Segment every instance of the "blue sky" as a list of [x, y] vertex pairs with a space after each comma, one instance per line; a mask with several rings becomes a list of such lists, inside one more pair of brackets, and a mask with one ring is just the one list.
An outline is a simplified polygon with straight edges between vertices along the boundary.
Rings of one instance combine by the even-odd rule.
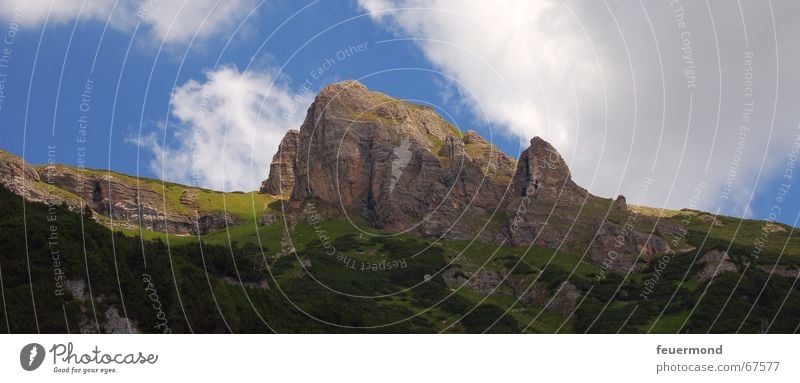
[[[714, 8], [722, 39], [711, 49], [705, 14], [687, 7], [698, 71], [704, 74], [697, 88], [688, 91], [681, 84], [686, 63], [680, 56], [680, 32], [667, 5], [638, 9], [614, 5], [598, 10], [593, 2], [569, 1], [565, 5], [508, 3], [504, 8], [472, 3], [393, 1], [231, 1], [222, 6], [212, 1], [186, 2], [179, 10], [155, 1], [147, 10], [138, 2], [99, 0], [90, 3], [29, 1], [22, 12], [14, 13], [21, 1], [3, 0], [2, 30], [7, 59], [1, 111], [2, 147], [37, 165], [50, 160], [76, 166], [85, 154], [85, 166], [230, 190], [257, 189], [279, 138], [288, 128], [298, 128], [310, 99], [297, 91], [308, 80], [314, 92], [331, 82], [353, 78], [378, 91], [438, 107], [461, 128], [476, 130], [514, 157], [534, 134], [553, 142], [570, 163], [576, 180], [601, 196], [638, 195], [644, 178], [657, 180], [642, 202], [653, 206], [686, 207], [694, 185], [702, 181], [710, 184], [699, 208], [737, 216], [768, 217], [785, 174], [800, 118], [792, 105], [798, 94], [791, 90], [795, 77], [782, 77], [780, 90], [774, 67], [790, 68], [796, 63], [789, 21], [800, 6], [777, 13], [781, 34], [774, 45], [764, 9], [750, 3], [746, 44], [737, 11]], [[754, 48], [761, 76], [754, 87], [759, 98], [741, 159], [736, 160], [736, 122], [741, 109], [742, 53]], [[775, 219], [793, 224], [800, 209], [796, 187], [791, 187]], [[734, 164], [737, 170], [731, 199], [720, 199], [726, 176]], [[317, 79], [311, 72], [329, 59], [334, 63]], [[362, 43], [366, 50], [337, 58]], [[284, 113], [297, 102], [300, 111], [288, 117]], [[716, 49], [718, 63], [702, 54]], [[695, 101], [693, 114], [688, 114], [689, 92]], [[202, 175], [193, 178], [190, 167], [200, 166]], [[197, 151], [189, 144], [193, 136], [200, 137]], [[651, 18], [651, 27], [641, 24], [645, 14]], [[75, 141], [85, 132], [86, 144]], [[206, 24], [198, 23], [210, 11]]]
[[[230, 46], [224, 47], [228, 36], [208, 39], [187, 49], [186, 44], [165, 47], [158, 55], [158, 45], [140, 32], [138, 36], [109, 29], [100, 41], [104, 26], [102, 22], [79, 22], [72, 36], [73, 23], [62, 23], [45, 27], [23, 29], [13, 44], [12, 62], [7, 72], [6, 97], [1, 115], [4, 127], [3, 148], [22, 155], [32, 163], [46, 163], [49, 144], [57, 147], [57, 162], [75, 164], [77, 121], [81, 116], [80, 103], [87, 80], [93, 80], [89, 114], [87, 166], [135, 174], [137, 170], [137, 147], [128, 138], [154, 131], [167, 115], [173, 84], [181, 85], [192, 79], [203, 80], [205, 70], [212, 70], [218, 65], [233, 65], [242, 70], [252, 64], [251, 70], [280, 67], [291, 84], [299, 86], [313, 68], [335, 53], [331, 47], [346, 47], [353, 43], [368, 42], [376, 54], [366, 59], [342, 63], [314, 83], [315, 90], [329, 82], [354, 77], [388, 67], [382, 59], [411, 67], [420, 66], [420, 55], [407, 46], [403, 49], [383, 49], [373, 41], [392, 37], [379, 28], [372, 26], [368, 18], [332, 29], [300, 51], [296, 45], [311, 37], [333, 21], [357, 16], [355, 4], [344, 8], [332, 2], [322, 2], [303, 13], [277, 33], [263, 48], [263, 38], [288, 16], [303, 7], [292, 1], [271, 4], [270, 12], [260, 12], [247, 26], [253, 28], [243, 36], [236, 36]], [[401, 82], [375, 76], [362, 81], [369, 86], [393, 94], [423, 99], [437, 96], [428, 74], [405, 73]], [[146, 168], [139, 168], [144, 176], [157, 176]], [[382, 60], [375, 60], [377, 54]]]
[[[296, 2], [280, 1], [267, 4], [235, 34], [231, 27], [223, 30], [228, 33], [204, 39], [191, 45], [183, 42], [160, 47], [160, 41], [151, 38], [143, 27], [136, 32], [107, 29], [102, 21], [71, 21], [25, 28], [16, 36], [13, 46], [12, 64], [7, 71], [6, 98], [0, 116], [5, 127], [2, 148], [23, 156], [31, 163], [44, 163], [48, 161], [49, 146], [55, 146], [56, 162], [77, 165], [78, 147], [86, 147], [86, 166], [157, 178], [162, 176], [148, 166], [153, 154], [139, 148], [131, 139], [150, 134], [163, 135], [162, 124], [170, 117], [170, 123], [181, 124], [168, 114], [173, 86], [180, 86], [191, 80], [204, 81], [207, 72], [219, 67], [234, 67], [241, 71], [277, 71], [289, 88], [296, 89], [309, 79], [314, 92], [330, 82], [356, 77], [369, 87], [396, 96], [441, 105], [440, 88], [437, 84], [441, 79], [412, 44], [400, 41], [379, 43], [395, 36], [373, 23], [354, 3], [322, 1], [309, 6]], [[449, 108], [448, 112], [459, 125], [480, 129], [468, 114]], [[336, 53], [365, 43], [368, 53], [338, 61]], [[337, 64], [318, 79], [309, 74], [331, 57]], [[80, 128], [78, 121], [84, 113], [88, 122], [86, 146], [76, 141]], [[92, 84], [89, 100], [82, 99], [88, 81]], [[280, 25], [297, 11], [301, 11], [290, 22]], [[300, 127], [288, 122], [281, 130]], [[303, 104], [299, 117], [308, 105]]]

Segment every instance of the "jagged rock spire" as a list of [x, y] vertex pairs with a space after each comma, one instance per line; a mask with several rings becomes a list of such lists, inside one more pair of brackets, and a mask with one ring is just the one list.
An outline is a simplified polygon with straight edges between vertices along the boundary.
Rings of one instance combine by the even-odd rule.
[[269, 177], [261, 183], [260, 192], [275, 195], [291, 195], [294, 186], [295, 178], [295, 164], [299, 142], [299, 131], [295, 129], [290, 129], [285, 135], [280, 144], [278, 150], [274, 156], [270, 165], [269, 173]]

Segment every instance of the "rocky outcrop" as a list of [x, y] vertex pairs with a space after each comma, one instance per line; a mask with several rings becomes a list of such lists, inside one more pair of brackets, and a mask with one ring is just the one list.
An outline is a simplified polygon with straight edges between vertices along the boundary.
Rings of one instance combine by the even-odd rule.
[[778, 265], [774, 265], [772, 266], [759, 266], [758, 268], [763, 271], [773, 275], [790, 278], [797, 278], [800, 274], [800, 270], [796, 266]]
[[592, 197], [586, 190], [576, 184], [571, 178], [571, 173], [566, 163], [556, 149], [546, 141], [537, 136], [530, 141], [530, 146], [522, 153], [518, 162], [514, 178], [513, 188], [515, 197], [521, 197], [531, 193], [535, 193], [536, 198], [550, 202], [556, 202], [561, 205], [568, 206], [585, 203]]
[[704, 265], [703, 269], [698, 273], [698, 282], [703, 283], [712, 279], [723, 273], [730, 272], [739, 272], [736, 264], [731, 261], [730, 257], [726, 251], [718, 249], [712, 249], [701, 257], [700, 263]]
[[182, 205], [188, 208], [193, 209], [198, 209], [197, 200], [197, 195], [189, 190], [184, 190], [181, 194], [179, 201]]
[[[269, 177], [262, 183], [261, 192], [286, 198], [280, 218], [265, 211], [258, 220], [263, 226], [283, 220], [291, 225], [301, 220], [305, 207], [313, 200], [320, 210], [358, 225], [437, 238], [477, 240], [519, 246], [538, 245], [574, 252], [589, 251], [589, 259], [604, 263], [600, 259], [611, 251], [627, 255], [621, 259], [634, 259], [641, 254], [645, 262], [669, 248], [661, 238], [616, 223], [624, 214], [630, 214], [623, 196], [614, 201], [593, 196], [573, 181], [567, 163], [553, 146], [540, 137], [534, 137], [516, 162], [474, 131], [462, 132], [440, 116], [431, 108], [402, 101], [368, 89], [357, 81], [345, 81], [327, 86], [315, 98], [300, 129], [287, 131], [270, 165]], [[111, 219], [115, 224], [181, 234], [205, 234], [236, 222], [233, 217], [219, 211], [202, 211], [201, 206], [208, 206], [206, 197], [199, 199], [196, 190], [173, 185], [169, 192], [151, 182], [140, 183], [136, 179], [109, 172], [88, 171], [62, 166], [53, 166], [37, 169], [13, 158], [0, 161], [0, 173], [5, 174], [4, 185], [28, 199], [38, 201], [62, 201], [78, 211], [85, 206], [97, 213], [98, 219]], [[612, 211], [614, 222], [604, 219]]]
[[80, 197], [95, 212], [112, 220], [115, 224], [177, 234], [203, 234], [224, 228], [235, 223], [235, 219], [226, 213], [220, 212], [194, 212], [196, 196], [186, 190], [181, 194], [180, 203], [189, 208], [187, 212], [179, 212], [165, 208], [165, 198], [161, 192], [122, 179], [112, 173], [85, 172], [64, 166], [48, 166], [41, 169], [40, 176], [43, 181]]
[[69, 193], [65, 193], [54, 187], [46, 185], [42, 180], [35, 168], [22, 159], [5, 151], [0, 150], [0, 183], [10, 191], [22, 197], [27, 201], [44, 203], [50, 205], [59, 205], [64, 204], [71, 210], [75, 212], [80, 212], [85, 204], [81, 199], [76, 196]]
[[[518, 161], [511, 159], [475, 132], [462, 133], [442, 118], [431, 108], [412, 104], [369, 90], [357, 81], [346, 81], [327, 86], [315, 98], [296, 137], [296, 151], [294, 133], [288, 134], [264, 184], [263, 191], [274, 192], [288, 189], [274, 174], [294, 174], [291, 202], [297, 204], [310, 199], [324, 202], [338, 209], [340, 217], [391, 231], [409, 231], [423, 236], [456, 239], [474, 239], [519, 246], [536, 245], [583, 251], [597, 232], [599, 237], [592, 246], [594, 253], [603, 252], [619, 234], [613, 223], [603, 224], [597, 220], [599, 212], [595, 210], [583, 211], [584, 206], [600, 200], [574, 182], [566, 162], [554, 147], [540, 137], [534, 137]], [[647, 258], [668, 248], [663, 240], [655, 236], [648, 242], [644, 234], [631, 229], [626, 231], [621, 253], [642, 254]], [[613, 203], [614, 210], [625, 215], [626, 205], [623, 196]], [[283, 158], [292, 158], [290, 151], [295, 154], [294, 167], [289, 166]]]
[[500, 272], [492, 270], [479, 270], [470, 276], [457, 267], [450, 267], [441, 274], [448, 288], [455, 290], [463, 288], [469, 288], [484, 296], [495, 295], [503, 295], [511, 297], [524, 305], [535, 305], [546, 308], [565, 316], [569, 315], [574, 311], [582, 292], [571, 283], [564, 281], [551, 291], [541, 282], [535, 282], [535, 277], [524, 277], [513, 275], [503, 276]]
[[137, 323], [121, 315], [119, 311], [116, 307], [109, 307], [104, 313], [105, 321], [103, 325], [103, 329], [106, 334], [136, 334], [141, 332], [138, 328]]
[[702, 214], [698, 214], [696, 218], [701, 221], [708, 224], [715, 226], [723, 226], [722, 222], [720, 221], [714, 216], [710, 214], [706, 213], [700, 213]]
[[37, 168], [30, 165], [22, 159], [0, 149], [0, 176], [3, 186], [31, 202], [39, 202], [51, 205], [65, 205], [74, 212], [91, 211], [94, 218], [100, 221], [109, 220], [116, 226], [135, 228], [140, 227], [151, 230], [176, 234], [205, 234], [236, 223], [236, 219], [223, 212], [206, 212], [197, 210], [197, 196], [188, 189], [183, 191], [178, 200], [183, 209], [172, 209], [165, 206], [167, 200], [162, 191], [140, 185], [124, 176], [109, 172], [90, 171], [59, 165], [51, 165]]
[[507, 221], [505, 229], [505, 236], [512, 245], [526, 246], [532, 243], [540, 246], [559, 247], [585, 239], [577, 235], [597, 228], [588, 218], [579, 214], [580, 207], [596, 198], [572, 181], [569, 168], [559, 153], [548, 143], [539, 137], [534, 137], [531, 141], [530, 147], [523, 152], [517, 164], [512, 183], [512, 192], [506, 209]]
[[578, 300], [582, 295], [580, 290], [571, 283], [564, 281], [557, 289], [549, 304], [548, 308], [565, 316], [571, 315], [577, 307]]
[[258, 222], [262, 225], [268, 225], [276, 223], [278, 221], [277, 217], [273, 214], [265, 212], [260, 218]]
[[450, 238], [472, 238], [478, 234], [493, 210], [501, 203], [511, 174], [508, 170], [514, 161], [474, 133], [464, 135], [430, 108], [407, 103], [369, 90], [357, 81], [346, 81], [328, 86], [317, 95], [300, 130], [298, 155], [295, 166], [295, 181], [292, 200], [302, 200], [312, 197], [336, 206], [344, 213], [357, 215], [376, 227], [395, 231], [410, 230], [426, 236], [442, 236]]
[[589, 258], [599, 264], [603, 264], [613, 271], [626, 272], [633, 267], [635, 271], [639, 271], [645, 264], [659, 255], [668, 252], [670, 248], [666, 241], [657, 235], [649, 235], [616, 223], [600, 219], [598, 223], [598, 228], [589, 248]]
[[258, 289], [270, 289], [269, 283], [267, 280], [253, 281], [244, 281], [240, 279], [226, 276], [221, 279], [229, 285], [242, 287]]
[[268, 178], [261, 183], [260, 192], [275, 195], [282, 195], [287, 196], [291, 195], [294, 187], [295, 179], [295, 170], [296, 160], [298, 152], [299, 140], [300, 135], [298, 130], [292, 129], [287, 132], [279, 145], [278, 152], [274, 155], [270, 166]]
[[506, 186], [512, 179], [517, 162], [504, 154], [496, 147], [487, 141], [475, 131], [467, 131], [463, 137], [463, 149], [464, 153], [472, 163], [476, 164], [493, 181], [501, 186]]
[[614, 209], [623, 211], [627, 209], [627, 204], [625, 196], [621, 195], [617, 195], [619, 196], [614, 200], [614, 202], [612, 206]]
[[71, 296], [75, 301], [80, 312], [80, 322], [76, 324], [78, 332], [83, 334], [106, 333], [114, 334], [141, 333], [139, 325], [135, 322], [121, 315], [118, 309], [113, 306], [108, 307], [101, 316], [93, 315], [95, 308], [95, 303], [104, 303], [109, 299], [105, 296], [97, 296], [93, 297], [90, 293], [85, 280], [78, 279], [64, 281], [64, 286], [69, 292]]
[[39, 175], [33, 167], [20, 158], [0, 149], [0, 177], [0, 182], [8, 189], [16, 194], [20, 195], [24, 193], [26, 188], [24, 183], [28, 182], [35, 183], [40, 181]]

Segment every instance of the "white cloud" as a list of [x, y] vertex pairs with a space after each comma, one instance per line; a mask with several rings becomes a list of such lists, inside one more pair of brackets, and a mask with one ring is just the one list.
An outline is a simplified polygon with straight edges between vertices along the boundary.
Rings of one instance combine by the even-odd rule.
[[[575, 180], [601, 196], [638, 195], [647, 176], [655, 180], [642, 201], [653, 206], [686, 207], [698, 182], [709, 184], [698, 207], [712, 210], [721, 205], [726, 213], [742, 215], [747, 209], [757, 176], [761, 184], [783, 166], [786, 150], [797, 130], [800, 111], [792, 106], [800, 96], [798, 72], [791, 70], [800, 64], [800, 50], [792, 45], [800, 31], [796, 21], [800, 8], [788, 3], [774, 4], [777, 42], [773, 33], [769, 3], [757, 2], [743, 4], [743, 15], [736, 6], [715, 6], [709, 10], [704, 2], [638, 2], [558, 0], [490, 2], [483, 1], [359, 0], [359, 4], [378, 23], [399, 37], [411, 37], [435, 68], [459, 80], [455, 86], [475, 115], [502, 127], [506, 133], [518, 138], [525, 148], [530, 137], [538, 134], [554, 144], [570, 162]], [[753, 88], [755, 108], [746, 124], [750, 129], [742, 155], [737, 158], [737, 140], [745, 101], [744, 52], [753, 51]], [[697, 79], [695, 89], [689, 89], [684, 72], [688, 65], [683, 51], [682, 31], [688, 33]], [[736, 173], [728, 199], [720, 197], [733, 167]], [[768, 136], [775, 107], [774, 136]], [[745, 44], [743, 19], [747, 26], [749, 46]], [[690, 91], [693, 103], [689, 113]]]
[[192, 0], [182, 4], [178, 1], [160, 1], [148, 11], [144, 13], [143, 19], [151, 28], [151, 32], [159, 38], [163, 38], [169, 42], [188, 41], [196, 32], [199, 38], [205, 38], [236, 25], [255, 5], [255, 1], [251, 0], [228, 1], [210, 0]]
[[109, 22], [110, 26], [118, 30], [132, 31], [137, 24], [157, 42], [180, 43], [188, 42], [196, 34], [201, 39], [227, 31], [236, 26], [255, 7], [255, 0], [233, 0], [229, 1], [207, 0], [164, 1], [158, 0], [0, 0], [0, 18], [9, 21], [14, 20], [15, 14], [22, 27], [38, 27], [46, 21], [50, 24], [63, 24], [79, 18], [83, 21]]
[[[480, 115], [486, 113], [497, 123], [508, 128], [527, 142], [534, 134], [547, 135], [547, 119], [554, 120], [557, 116], [547, 116], [546, 98], [571, 96], [571, 87], [563, 82], [569, 76], [591, 76], [597, 71], [591, 64], [592, 55], [587, 46], [572, 34], [556, 36], [555, 27], [568, 22], [550, 1], [519, 2], [507, 7], [481, 2], [413, 1], [362, 0], [361, 5], [372, 14], [373, 19], [386, 22], [398, 33], [430, 40], [420, 40], [419, 44], [429, 59], [446, 73], [454, 75], [463, 85], [462, 93], [476, 96], [467, 100]], [[396, 10], [392, 8], [409, 8]]]
[[[158, 176], [170, 181], [228, 191], [241, 190], [247, 191], [257, 189], [260, 182], [265, 178], [269, 163], [286, 131], [291, 128], [299, 128], [303, 115], [296, 110], [304, 110], [312, 101], [309, 94], [297, 97], [275, 73], [270, 71], [250, 72], [241, 72], [232, 67], [222, 67], [206, 73], [206, 80], [202, 83], [192, 79], [175, 90], [171, 99], [172, 116], [178, 120], [176, 124], [170, 123], [164, 136], [150, 135], [138, 141], [141, 145], [152, 150], [155, 159], [150, 163], [151, 170]], [[166, 140], [167, 146], [161, 145]]]

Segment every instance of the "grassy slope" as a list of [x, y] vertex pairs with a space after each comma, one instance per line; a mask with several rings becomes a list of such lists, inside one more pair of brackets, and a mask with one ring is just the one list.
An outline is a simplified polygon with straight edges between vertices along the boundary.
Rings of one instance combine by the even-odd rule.
[[[453, 262], [471, 274], [480, 268], [508, 272], [519, 262], [534, 271], [528, 276], [534, 278], [546, 269], [567, 273], [575, 272], [569, 280], [586, 291], [599, 267], [581, 260], [581, 254], [559, 252], [555, 254], [554, 249], [534, 247], [530, 249], [504, 246], [498, 249], [495, 245], [478, 242], [445, 240], [437, 242], [436, 246], [444, 249], [446, 262]], [[484, 296], [468, 288], [463, 288], [453, 292], [472, 306], [480, 304], [491, 304], [509, 310], [508, 315], [523, 327], [529, 325], [528, 332], [563, 332], [584, 331], [584, 327], [575, 328], [575, 317], [598, 315], [605, 301], [617, 287], [619, 281], [614, 281], [606, 295], [598, 294], [599, 288], [594, 293], [597, 297], [597, 306], [591, 306], [595, 296], [587, 300], [586, 313], [577, 312], [569, 321], [563, 316], [535, 305], [524, 307], [514, 303], [514, 298], [498, 293]], [[760, 221], [739, 220], [731, 217], [717, 217], [723, 226], [713, 226], [697, 218], [695, 212], [681, 212], [660, 217], [678, 225], [687, 214], [692, 217], [689, 229], [704, 234], [711, 228], [706, 247], [728, 245], [733, 238], [731, 254], [738, 254], [751, 247], [753, 238], [764, 223]], [[625, 331], [647, 331], [654, 322], [652, 332], [676, 332], [686, 322], [688, 310], [678, 305], [691, 305], [696, 296], [706, 286], [697, 284], [696, 265], [682, 285], [686, 299], [672, 302], [664, 315], [656, 319], [667, 300], [652, 300], [649, 315], [636, 322], [637, 314]], [[271, 254], [279, 248], [284, 228], [282, 222], [266, 226], [249, 224], [233, 226], [228, 230], [202, 236], [204, 242], [226, 246], [231, 242], [240, 245], [261, 243]], [[761, 258], [776, 260], [781, 251], [776, 247], [788, 240], [787, 251], [781, 259], [781, 264], [790, 265], [797, 263], [796, 249], [800, 248], [796, 236], [788, 237], [790, 228], [785, 232], [773, 232]], [[360, 232], [346, 221], [326, 220], [317, 229], [322, 230], [333, 240], [351, 235], [368, 244], [371, 236]], [[419, 316], [431, 323], [435, 323], [438, 331], [464, 331], [460, 326], [446, 328], [456, 318], [435, 306]], [[617, 316], [624, 319], [638, 303], [619, 300], [619, 294], [603, 314], [609, 322], [623, 323]], [[314, 228], [307, 224], [298, 224], [290, 236], [295, 247], [301, 249], [317, 241], [318, 235]], [[371, 245], [357, 250], [346, 250], [341, 253], [356, 260], [375, 262], [385, 258], [378, 245]], [[399, 295], [385, 300], [386, 304], [397, 305], [418, 313], [429, 306], [414, 305], [410, 296]], [[642, 281], [650, 276], [646, 273], [630, 275], [622, 290], [636, 296], [642, 289]], [[676, 273], [663, 281], [664, 286], [674, 290], [683, 275], [682, 265], [675, 264]], [[611, 200], [600, 200], [585, 208], [590, 212], [605, 211]], [[624, 220], [624, 215], [612, 211], [611, 218], [618, 221]], [[411, 235], [392, 236], [398, 240], [415, 240]], [[685, 239], [699, 248], [696, 235]], [[295, 262], [292, 271], [301, 274], [301, 267]], [[593, 331], [616, 331], [612, 328], [593, 328]], [[742, 227], [734, 238], [733, 232], [741, 221]], [[196, 238], [179, 237], [178, 243]], [[696, 251], [685, 254], [687, 260], [695, 255]], [[163, 236], [164, 234], [149, 233], [149, 235]], [[176, 241], [172, 235], [169, 240]]]
[[[226, 211], [242, 219], [252, 218], [254, 209], [259, 212], [266, 204], [276, 201], [275, 197], [255, 192], [235, 192], [225, 193], [203, 188], [189, 186], [143, 177], [136, 177], [107, 170], [89, 169], [80, 169], [64, 165], [51, 165], [58, 168], [62, 168], [81, 173], [86, 177], [97, 176], [111, 176], [124, 183], [144, 189], [149, 189], [163, 194], [166, 208], [170, 210], [186, 214], [192, 213], [191, 209], [180, 202], [180, 197], [186, 189], [197, 195], [196, 201], [198, 205], [198, 210], [203, 212]], [[47, 166], [34, 166], [40, 171]]]
[[[484, 296], [466, 287], [451, 292], [470, 307], [491, 305], [502, 308], [522, 328], [529, 325], [528, 332], [580, 332], [587, 329], [588, 319], [603, 315], [607, 323], [621, 323], [636, 305], [642, 305], [624, 331], [646, 331], [654, 324], [652, 332], [676, 332], [687, 320], [689, 309], [705, 286], [697, 284], [697, 267], [688, 270], [688, 277], [682, 285], [681, 299], [671, 302], [663, 316], [657, 319], [662, 307], [650, 308], [669, 302], [664, 298], [652, 298], [649, 303], [620, 299], [620, 293], [636, 295], [652, 269], [629, 277], [623, 284], [623, 275], [611, 275], [618, 279], [604, 287], [592, 281], [599, 267], [581, 260], [581, 254], [565, 253], [543, 248], [498, 247], [486, 243], [448, 240], [436, 242], [435, 246], [444, 250], [444, 259], [457, 265], [470, 274], [481, 268], [499, 271], [504, 274], [516, 268], [530, 269], [527, 273], [529, 278], [545, 278], [554, 270], [563, 277], [572, 273], [570, 280], [583, 291], [597, 287], [586, 303], [570, 319], [535, 305], [525, 306], [514, 304], [514, 297], [497, 293]], [[638, 230], [650, 232], [656, 219], [681, 226], [687, 218], [689, 234], [681, 242], [696, 249], [684, 255], [687, 260], [714, 247], [728, 248], [740, 270], [745, 262], [764, 264], [778, 263], [791, 267], [799, 266], [800, 243], [789, 226], [722, 216], [716, 217], [717, 224], [712, 222], [707, 213], [692, 211], [675, 211], [632, 206], [631, 209], [651, 219], [634, 222]], [[174, 235], [146, 230], [118, 230], [130, 236], [139, 235], [146, 239], [160, 239], [172, 246], [190, 245], [199, 241], [211, 245], [231, 246], [260, 245], [268, 259], [275, 261], [285, 231], [278, 201], [273, 197], [253, 192], [222, 193], [204, 189], [192, 189], [197, 195], [196, 201], [200, 211], [226, 211], [239, 219], [239, 223], [226, 229], [199, 237]], [[290, 236], [296, 249], [312, 247], [319, 239], [318, 230], [323, 230], [333, 241], [345, 237], [357, 238], [360, 248], [343, 250], [342, 254], [360, 261], [375, 262], [398, 254], [385, 254], [380, 244], [370, 241], [371, 236], [362, 233], [347, 221], [325, 220], [316, 229], [308, 224], [297, 224]], [[460, 317], [439, 307], [419, 303], [419, 297], [407, 293], [379, 299], [380, 304], [420, 313], [418, 320], [428, 330], [456, 332], [465, 330], [461, 325], [449, 326]], [[168, 209], [190, 214], [179, 198], [187, 186], [110, 172], [112, 176], [130, 184], [162, 192]], [[619, 223], [625, 222], [628, 214], [610, 209], [611, 199], [596, 199], [585, 206], [582, 215], [607, 215], [610, 220]], [[303, 271], [299, 264], [289, 259], [287, 269], [278, 278], [279, 283], [292, 283]], [[351, 281], [360, 279], [359, 275], [348, 275], [335, 267], [317, 266], [335, 281]], [[768, 229], [764, 249], [758, 258], [750, 257], [755, 241], [762, 237], [764, 227]], [[677, 288], [683, 273], [677, 272], [661, 281], [665, 290]], [[278, 218], [278, 223], [263, 226], [257, 222], [265, 208]], [[53, 193], [64, 193], [65, 198], [78, 198], [72, 194], [41, 183]], [[399, 241], [419, 241], [409, 234], [391, 237]], [[105, 170], [81, 170], [88, 175], [109, 175]], [[614, 331], [614, 328], [592, 327], [591, 331]], [[609, 305], [605, 304], [616, 289], [618, 294]]]
[[[86, 177], [97, 176], [110, 176], [133, 187], [152, 190], [161, 193], [164, 197], [164, 207], [169, 211], [189, 215], [195, 214], [190, 208], [180, 202], [181, 196], [188, 189], [196, 196], [195, 200], [199, 213], [216, 212], [226, 212], [237, 219], [237, 224], [227, 229], [234, 241], [238, 238], [242, 242], [254, 242], [256, 237], [255, 231], [263, 229], [256, 223], [265, 211], [280, 218], [280, 208], [268, 206], [279, 199], [273, 196], [256, 192], [230, 192], [226, 193], [203, 188], [197, 188], [170, 182], [144, 177], [136, 177], [112, 171], [93, 169], [80, 169], [64, 165], [52, 165], [53, 167], [62, 168], [81, 173]], [[120, 231], [129, 235], [138, 235], [146, 239], [157, 239], [168, 240], [176, 244], [188, 243], [197, 240], [189, 236], [175, 235], [143, 229], [133, 229], [118, 227], [112, 227], [116, 231]], [[80, 200], [75, 194], [41, 182], [39, 187], [69, 199]], [[206, 241], [223, 244], [227, 242], [228, 233], [224, 230], [207, 235]], [[107, 226], [111, 226], [108, 221], [100, 218], [100, 222]], [[47, 166], [35, 166], [38, 172]]]

